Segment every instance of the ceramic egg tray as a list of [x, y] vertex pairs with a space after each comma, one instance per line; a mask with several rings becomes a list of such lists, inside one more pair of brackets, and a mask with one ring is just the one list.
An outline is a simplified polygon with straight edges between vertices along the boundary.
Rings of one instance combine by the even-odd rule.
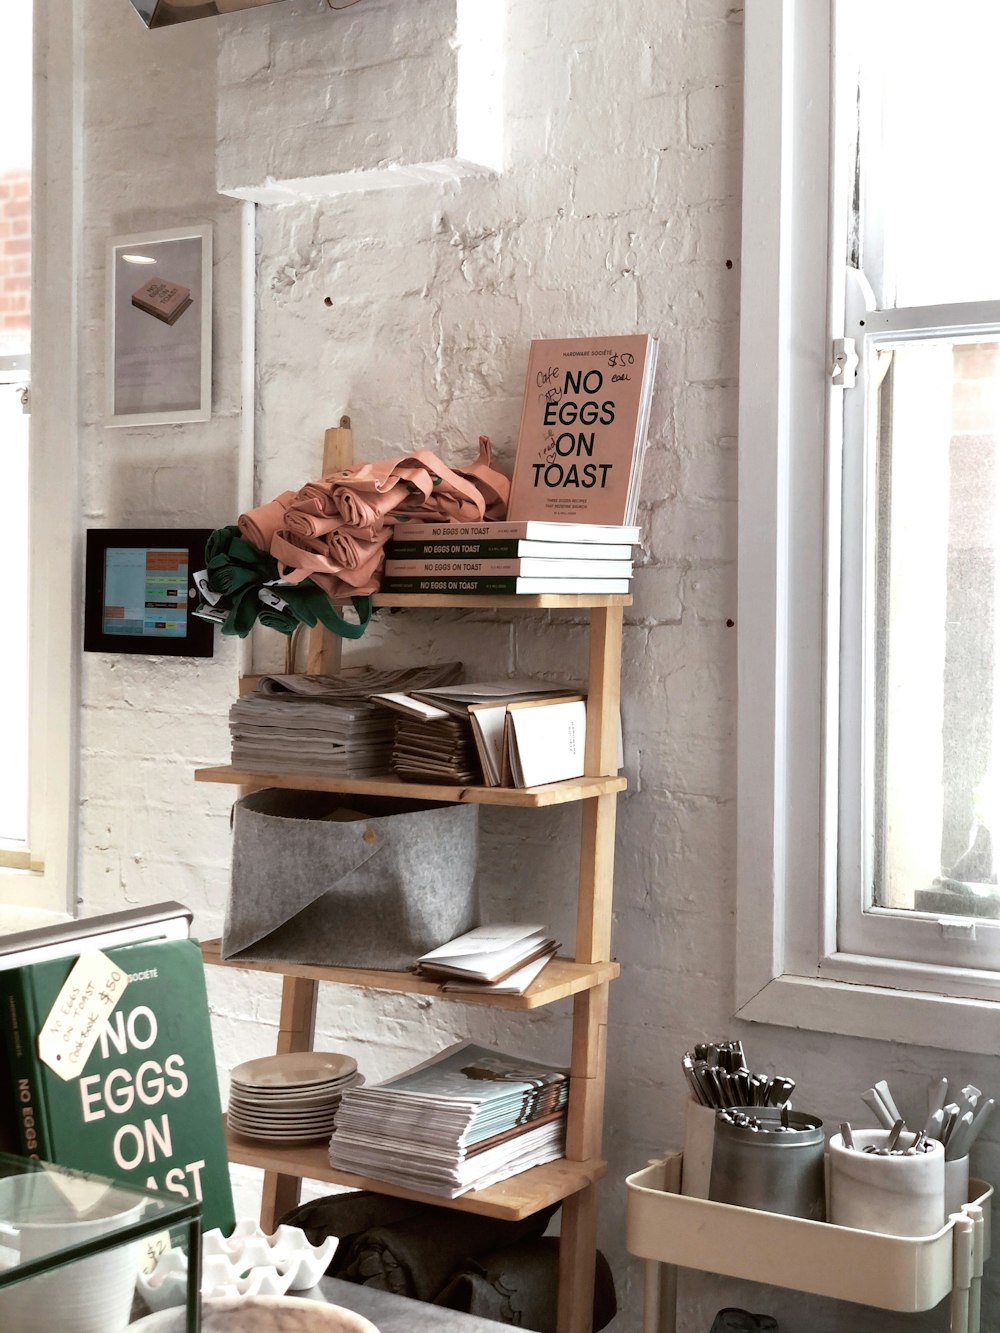
[[[337, 1237], [329, 1237], [319, 1246], [311, 1245], [302, 1230], [292, 1226], [279, 1226], [273, 1234], [267, 1234], [253, 1221], [240, 1221], [228, 1238], [218, 1229], [205, 1232], [202, 1242], [202, 1296], [207, 1298], [257, 1296], [277, 1296], [314, 1287], [324, 1273], [338, 1245]], [[139, 1275], [139, 1293], [153, 1311], [185, 1303], [188, 1258], [181, 1250], [171, 1249], [162, 1253], [152, 1273]]]

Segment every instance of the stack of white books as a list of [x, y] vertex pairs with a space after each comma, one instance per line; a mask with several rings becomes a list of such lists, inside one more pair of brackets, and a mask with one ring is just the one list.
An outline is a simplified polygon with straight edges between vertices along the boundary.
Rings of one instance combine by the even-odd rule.
[[563, 1156], [569, 1079], [566, 1071], [467, 1042], [456, 1045], [403, 1074], [380, 1085], [353, 1088], [344, 1093], [337, 1115], [329, 1154], [332, 1167], [449, 1199], [490, 1185]]
[[443, 981], [442, 990], [478, 991], [499, 994], [523, 994], [555, 953], [558, 945], [542, 925], [502, 923], [480, 926], [422, 955], [416, 962], [419, 975]]
[[638, 526], [530, 520], [521, 522], [493, 521], [475, 525], [397, 522], [387, 547], [381, 585], [383, 592], [504, 595], [526, 593], [628, 593], [633, 572], [633, 549], [642, 538]]
[[233, 767], [256, 772], [294, 771], [312, 774], [368, 776], [391, 772], [394, 729], [391, 716], [368, 699], [371, 694], [383, 689], [428, 686], [453, 681], [462, 669], [457, 662], [437, 666], [380, 671], [370, 667], [351, 667], [331, 677], [290, 674], [261, 676], [252, 692], [232, 704], [229, 715]]

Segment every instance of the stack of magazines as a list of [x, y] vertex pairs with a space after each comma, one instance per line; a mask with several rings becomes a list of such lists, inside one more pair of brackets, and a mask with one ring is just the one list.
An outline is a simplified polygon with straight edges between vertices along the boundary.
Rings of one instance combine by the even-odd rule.
[[450, 716], [431, 720], [397, 717], [391, 756], [391, 767], [403, 781], [434, 781], [449, 785], [479, 784], [482, 780], [480, 766], [472, 734], [466, 721]]
[[389, 689], [411, 689], [445, 684], [456, 680], [462, 670], [459, 662], [441, 665], [385, 671], [366, 666], [348, 667], [336, 676], [272, 675], [261, 677], [252, 693], [234, 702], [229, 713], [233, 766], [247, 771], [268, 772], [287, 770], [311, 774], [366, 776], [391, 772], [394, 731], [391, 715], [370, 701], [371, 694]]
[[352, 1088], [343, 1094], [330, 1147], [332, 1167], [449, 1199], [490, 1185], [563, 1155], [569, 1079], [566, 1071], [465, 1042], [451, 1048], [403, 1074], [380, 1085]]

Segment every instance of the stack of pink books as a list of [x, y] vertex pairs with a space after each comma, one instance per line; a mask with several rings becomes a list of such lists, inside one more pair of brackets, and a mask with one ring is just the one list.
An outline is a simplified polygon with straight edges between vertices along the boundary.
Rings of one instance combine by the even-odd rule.
[[159, 278], [152, 278], [131, 295], [131, 304], [138, 309], [170, 325], [174, 324], [192, 303], [190, 288]]

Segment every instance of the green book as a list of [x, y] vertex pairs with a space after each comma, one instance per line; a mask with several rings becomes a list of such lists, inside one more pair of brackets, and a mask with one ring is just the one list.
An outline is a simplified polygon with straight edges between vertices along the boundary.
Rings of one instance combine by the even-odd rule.
[[631, 560], [633, 552], [632, 544], [618, 543], [544, 541], [513, 538], [501, 539], [420, 541], [403, 539], [391, 540], [385, 547], [386, 559], [405, 558], [436, 560], [535, 557], [550, 559], [617, 560]]
[[558, 594], [623, 594], [629, 591], [630, 578], [592, 577], [552, 577], [494, 576], [470, 577], [396, 576], [384, 576], [380, 590], [385, 593], [464, 595]]
[[[78, 958], [57, 958], [0, 972], [0, 1030], [5, 1041], [22, 1154], [30, 1157], [109, 1177], [135, 1186], [202, 1199], [204, 1227], [232, 1231], [234, 1217], [202, 957], [199, 946], [193, 940], [175, 938], [108, 948], [102, 952], [130, 979], [90, 1051], [69, 1080], [64, 1079], [38, 1056], [39, 1037]], [[87, 1013], [86, 993], [76, 1003], [76, 1014]]]

